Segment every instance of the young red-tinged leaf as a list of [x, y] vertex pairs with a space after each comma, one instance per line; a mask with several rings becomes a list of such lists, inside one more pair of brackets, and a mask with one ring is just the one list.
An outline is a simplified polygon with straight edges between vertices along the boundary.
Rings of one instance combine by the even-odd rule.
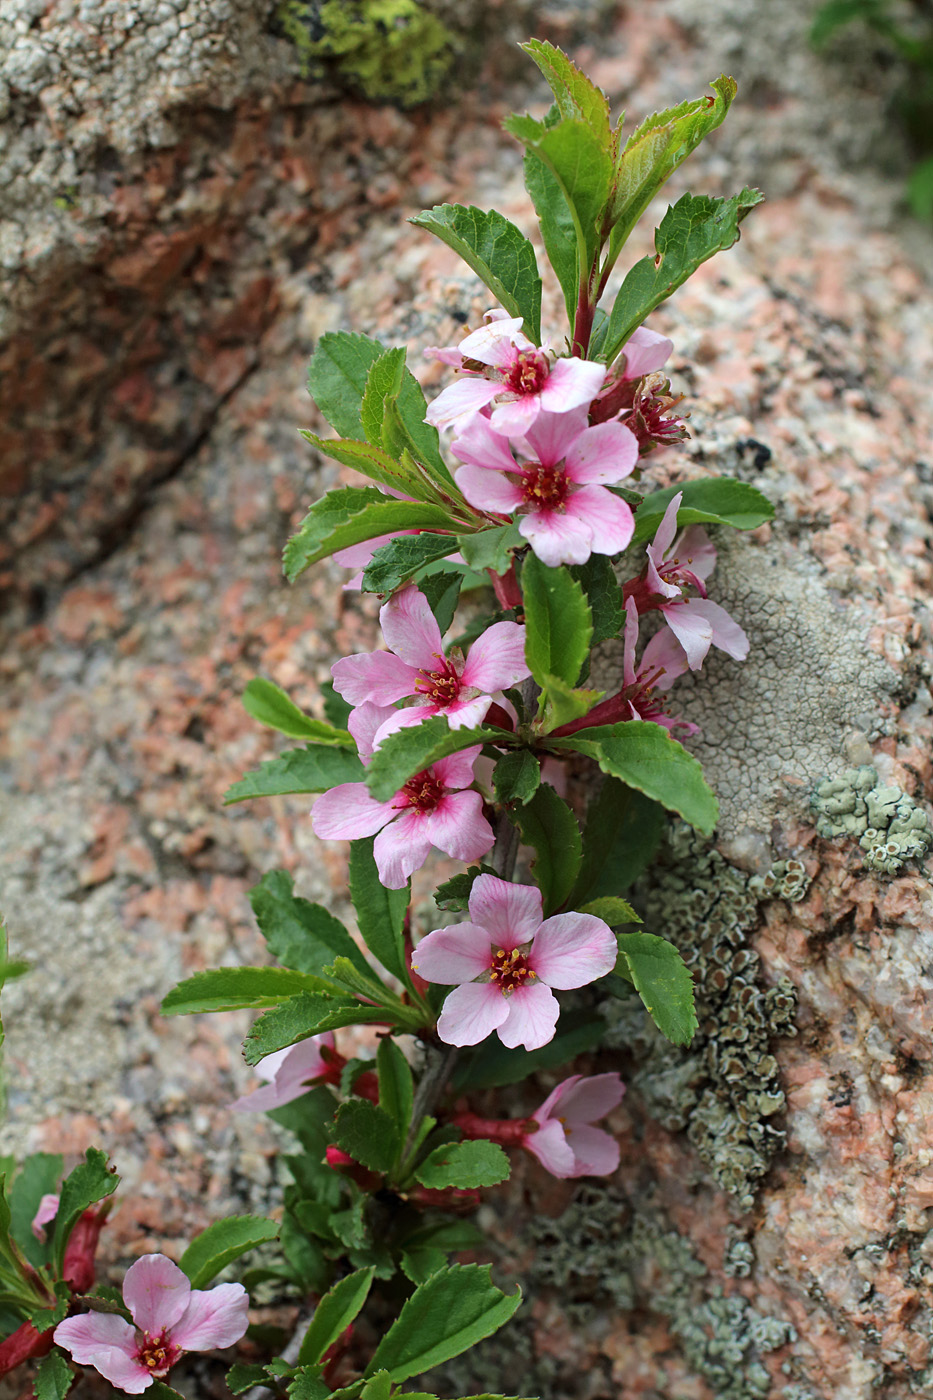
[[247, 684], [242, 697], [243, 708], [260, 723], [289, 737], [354, 749], [355, 743], [348, 731], [307, 716], [278, 686], [264, 678], [256, 677]]
[[566, 567], [549, 568], [532, 553], [524, 559], [521, 579], [524, 603], [526, 634], [525, 652], [528, 665], [536, 681], [543, 686], [548, 677], [556, 677], [571, 687], [575, 685], [588, 652], [592, 631], [592, 615], [582, 585], [574, 579]]
[[278, 1238], [279, 1227], [276, 1223], [263, 1217], [249, 1215], [228, 1217], [214, 1223], [196, 1236], [179, 1260], [179, 1266], [187, 1276], [193, 1289], [205, 1289], [229, 1263], [255, 1247]]
[[675, 1044], [689, 1044], [697, 1028], [692, 977], [676, 947], [665, 939], [639, 931], [618, 935], [620, 954], [625, 960], [632, 981], [653, 1020], [664, 1035]]
[[352, 1273], [338, 1282], [320, 1299], [302, 1342], [298, 1358], [300, 1366], [319, 1362], [329, 1348], [340, 1336], [361, 1310], [369, 1293], [375, 1273], [374, 1268], [370, 1267]]
[[460, 1188], [465, 1189], [492, 1186], [508, 1178], [510, 1170], [508, 1157], [499, 1145], [487, 1140], [479, 1139], [457, 1143], [449, 1143], [436, 1148], [415, 1168], [415, 1179], [428, 1189]]
[[519, 828], [524, 844], [532, 846], [536, 853], [531, 867], [534, 878], [541, 891], [545, 917], [551, 915], [564, 904], [576, 880], [582, 857], [582, 844], [579, 826], [573, 812], [548, 783], [542, 783], [531, 800], [525, 805], [514, 808], [512, 819]]
[[346, 782], [363, 781], [364, 768], [355, 752], [333, 746], [312, 744], [302, 749], [289, 750], [263, 763], [229, 788], [224, 795], [224, 804], [229, 805], [254, 798], [317, 793]]

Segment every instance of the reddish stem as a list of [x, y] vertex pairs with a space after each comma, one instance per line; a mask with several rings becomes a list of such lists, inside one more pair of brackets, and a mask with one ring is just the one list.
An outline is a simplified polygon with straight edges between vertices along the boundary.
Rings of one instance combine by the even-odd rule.
[[585, 359], [588, 352], [595, 310], [595, 306], [591, 302], [589, 296], [589, 281], [581, 284], [575, 316], [573, 334], [572, 355], [581, 358]]
[[539, 1126], [536, 1120], [530, 1118], [519, 1120], [500, 1120], [483, 1118], [469, 1111], [454, 1114], [449, 1121], [453, 1127], [458, 1128], [466, 1139], [488, 1139], [499, 1143], [504, 1146], [520, 1146], [525, 1138]]
[[570, 722], [552, 731], [549, 737], [559, 738], [568, 736], [587, 728], [619, 722], [630, 717], [628, 711], [624, 690], [599, 703], [586, 715]]
[[514, 562], [505, 575], [496, 574], [491, 568], [487, 570], [498, 601], [503, 610], [509, 610], [515, 607], [520, 607], [523, 601], [521, 592], [515, 573]]

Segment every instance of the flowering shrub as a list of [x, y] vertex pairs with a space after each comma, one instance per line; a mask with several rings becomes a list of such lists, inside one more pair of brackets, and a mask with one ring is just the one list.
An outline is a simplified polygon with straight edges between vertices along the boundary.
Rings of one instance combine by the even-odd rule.
[[[637, 993], [666, 1036], [685, 1044], [696, 1029], [690, 973], [663, 931], [645, 931], [623, 893], [653, 856], [662, 808], [709, 834], [718, 808], [698, 762], [672, 735], [697, 729], [664, 707], [679, 676], [701, 667], [711, 645], [740, 662], [750, 645], [740, 624], [707, 594], [717, 555], [705, 526], [751, 529], [771, 517], [767, 499], [745, 483], [714, 477], [653, 491], [641, 461], [687, 432], [663, 369], [673, 345], [643, 322], [703, 261], [733, 244], [759, 193], [747, 189], [730, 199], [682, 195], [656, 229], [656, 252], [630, 266], [614, 297], [602, 304], [629, 234], [667, 177], [728, 112], [736, 85], [723, 76], [709, 95], [649, 118], [624, 142], [604, 96], [557, 48], [535, 40], [524, 46], [549, 80], [556, 103], [543, 120], [516, 115], [505, 126], [524, 145], [526, 181], [570, 322], [566, 338], [541, 339], [542, 286], [534, 246], [500, 213], [443, 204], [412, 220], [457, 251], [498, 302], [459, 345], [425, 352], [458, 374], [428, 405], [401, 349], [346, 331], [322, 335], [310, 364], [310, 390], [338, 436], [306, 435], [315, 447], [374, 483], [337, 487], [314, 504], [284, 551], [289, 580], [329, 556], [362, 572], [356, 584], [383, 599], [379, 617], [386, 649], [337, 659], [321, 716], [308, 716], [268, 679], [251, 681], [243, 701], [256, 718], [299, 743], [234, 784], [226, 800], [314, 794], [311, 824], [319, 839], [350, 841], [348, 884], [357, 930], [296, 894], [286, 871], [267, 873], [250, 897], [274, 964], [196, 973], [165, 998], [166, 1014], [250, 1008], [260, 1011], [243, 1053], [265, 1083], [232, 1105], [238, 1111], [271, 1111], [299, 1142], [279, 1224], [247, 1217], [217, 1222], [174, 1263], [152, 1254], [128, 1270], [122, 1299], [91, 1290], [93, 1247], [114, 1180], [99, 1152], [55, 1190], [62, 1163], [31, 1160], [11, 1189], [3, 1267], [16, 1329], [0, 1349], [3, 1367], [57, 1346], [125, 1392], [168, 1391], [163, 1378], [186, 1350], [231, 1346], [246, 1328], [246, 1293], [238, 1283], [205, 1288], [238, 1255], [277, 1236], [280, 1254], [262, 1273], [317, 1301], [308, 1329], [270, 1364], [235, 1364], [227, 1377], [235, 1394], [259, 1385], [306, 1400], [390, 1400], [399, 1386], [497, 1330], [521, 1303], [492, 1283], [489, 1266], [450, 1260], [484, 1241], [464, 1215], [511, 1172], [507, 1149], [524, 1149], [557, 1178], [614, 1172], [620, 1148], [603, 1121], [625, 1092], [617, 1073], [570, 1074], [521, 1119], [481, 1119], [469, 1105], [472, 1092], [532, 1076], [546, 1047], [550, 1068], [598, 1047], [603, 1023], [594, 1012], [568, 1031], [562, 1024], [560, 992], [596, 984], [604, 995]], [[423, 927], [410, 907], [409, 881], [435, 848], [467, 866], [435, 891], [440, 927]], [[353, 1351], [352, 1323], [376, 1288], [382, 1312], [406, 1298], [368, 1362]], [[592, 649], [620, 638], [624, 684], [609, 695], [589, 685]], [[603, 776], [584, 818], [565, 798], [567, 763]], [[71, 1377], [67, 1361], [55, 1350], [39, 1370], [38, 1400], [62, 1400]], [[346, 1058], [343, 1031], [378, 1027], [375, 1059]], [[334, 1369], [349, 1346], [356, 1379], [340, 1384]], [[470, 623], [457, 622], [461, 594], [470, 593]], [[650, 620], [651, 634], [638, 659], [639, 630]]]

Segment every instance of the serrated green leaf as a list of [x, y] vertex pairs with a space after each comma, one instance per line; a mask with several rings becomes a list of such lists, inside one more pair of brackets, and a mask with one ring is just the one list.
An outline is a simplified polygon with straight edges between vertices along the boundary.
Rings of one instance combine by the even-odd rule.
[[176, 986], [162, 999], [161, 1010], [163, 1015], [182, 1015], [242, 1009], [263, 1009], [279, 1005], [300, 992], [323, 992], [329, 985], [322, 979], [285, 968], [240, 966], [199, 972]]
[[560, 184], [545, 162], [530, 152], [526, 152], [523, 164], [525, 184], [534, 206], [548, 259], [562, 289], [569, 324], [573, 325], [579, 288], [577, 238], [574, 217]]
[[364, 768], [355, 752], [327, 745], [310, 745], [302, 749], [289, 750], [263, 763], [230, 787], [224, 795], [224, 806], [255, 798], [323, 792], [342, 783], [364, 780]]
[[37, 1400], [64, 1400], [75, 1378], [73, 1371], [61, 1354], [53, 1351], [42, 1360], [37, 1369], [34, 1382], [34, 1394]]
[[385, 1008], [366, 1006], [349, 998], [328, 997], [321, 994], [301, 993], [282, 1003], [258, 1018], [245, 1039], [243, 1050], [247, 1064], [254, 1065], [267, 1055], [315, 1034], [355, 1024], [364, 1024], [386, 1020]]
[[442, 635], [448, 630], [452, 623], [455, 615], [463, 582], [463, 574], [459, 569], [451, 572], [439, 571], [420, 578], [418, 585], [420, 590], [427, 599]]
[[502, 576], [510, 568], [512, 551], [524, 547], [527, 543], [521, 535], [517, 523], [512, 523], [465, 535], [460, 535], [457, 540], [457, 547], [464, 560], [473, 569], [479, 571], [489, 569]]
[[509, 1160], [500, 1145], [484, 1139], [442, 1145], [434, 1149], [415, 1169], [415, 1179], [428, 1189], [442, 1189], [450, 1187], [461, 1189], [489, 1187], [507, 1179], [510, 1171]]
[[679, 492], [683, 492], [683, 500], [677, 514], [678, 529], [697, 523], [712, 523], [744, 530], [753, 529], [774, 518], [774, 506], [763, 493], [749, 484], [728, 477], [718, 477], [690, 481], [652, 493], [644, 498], [636, 513], [635, 530], [632, 543], [637, 544], [653, 538], [670, 501]]
[[536, 344], [540, 344], [541, 282], [533, 246], [509, 220], [494, 210], [488, 211], [457, 205], [439, 205], [411, 218], [410, 222], [433, 233], [458, 254], [483, 281], [510, 315], [523, 317], [525, 334]]
[[692, 977], [678, 950], [666, 940], [644, 932], [618, 934], [619, 949], [626, 962], [634, 985], [652, 1018], [665, 1036], [675, 1044], [688, 1044], [697, 1028]]
[[204, 1289], [228, 1264], [248, 1251], [278, 1237], [279, 1228], [276, 1223], [263, 1217], [248, 1215], [228, 1217], [212, 1224], [199, 1234], [185, 1250], [178, 1265], [188, 1278], [193, 1289]]
[[620, 635], [624, 621], [622, 587], [615, 575], [610, 559], [606, 555], [592, 554], [586, 563], [570, 567], [571, 576], [582, 585], [591, 610], [593, 629], [590, 646], [594, 647], [605, 641]]
[[539, 761], [529, 749], [517, 749], [505, 753], [497, 762], [493, 776], [495, 794], [497, 802], [505, 804], [515, 802], [524, 804], [532, 798], [540, 785], [541, 777]]
[[564, 904], [576, 880], [582, 857], [581, 836], [576, 816], [548, 783], [542, 783], [530, 802], [513, 810], [512, 819], [519, 828], [523, 843], [533, 847], [536, 853], [530, 869], [541, 892], [545, 916], [549, 916]]
[[410, 988], [411, 984], [405, 958], [403, 929], [409, 901], [409, 887], [389, 891], [381, 883], [373, 854], [373, 838], [364, 838], [351, 842], [349, 866], [349, 892], [357, 917], [360, 933], [366, 945], [385, 969]]
[[391, 1379], [387, 1372], [380, 1372], [365, 1383], [361, 1392], [361, 1400], [389, 1400], [391, 1389]]
[[86, 1151], [84, 1162], [78, 1164], [65, 1179], [61, 1186], [58, 1212], [55, 1219], [51, 1240], [51, 1253], [56, 1276], [61, 1277], [64, 1252], [73, 1228], [84, 1211], [115, 1191], [121, 1178], [109, 1167], [106, 1153], [92, 1147]]
[[368, 442], [380, 446], [385, 446], [383, 439], [383, 424], [387, 403], [394, 402], [400, 392], [406, 359], [405, 348], [398, 347], [387, 351], [372, 363], [368, 374], [360, 409], [360, 416], [364, 434]]
[[382, 535], [389, 535], [411, 530], [456, 530], [459, 524], [444, 507], [421, 501], [407, 501], [388, 498], [375, 488], [347, 487], [329, 492], [312, 506], [298, 530], [287, 543], [284, 554], [284, 570], [289, 581], [293, 582], [311, 565], [339, 550]]
[[711, 834], [718, 819], [718, 803], [704, 776], [699, 761], [685, 750], [663, 727], [648, 721], [629, 721], [618, 724], [587, 729], [567, 739], [551, 742], [574, 749], [595, 759], [603, 771], [681, 815], [688, 823], [705, 835]]
[[464, 872], [458, 873], [439, 886], [434, 895], [435, 902], [439, 910], [461, 912], [467, 909], [470, 893], [475, 879], [482, 873], [497, 874], [492, 868], [481, 863], [470, 867]]
[[455, 1265], [434, 1275], [417, 1289], [404, 1305], [399, 1316], [382, 1339], [367, 1369], [367, 1377], [382, 1369], [387, 1370], [394, 1382], [399, 1382], [437, 1366], [466, 1350], [504, 1325], [521, 1303], [521, 1289], [509, 1297], [491, 1283], [489, 1265]]
[[590, 129], [605, 150], [610, 151], [612, 147], [612, 137], [609, 103], [605, 93], [593, 84], [591, 80], [575, 66], [563, 51], [542, 40], [532, 39], [519, 46], [530, 55], [549, 83], [562, 119], [581, 119]]
[[329, 1348], [341, 1335], [362, 1309], [371, 1288], [375, 1270], [370, 1267], [352, 1273], [338, 1282], [320, 1299], [302, 1342], [298, 1357], [299, 1365], [313, 1364], [320, 1361]]
[[612, 927], [623, 924], [634, 923], [640, 924], [642, 920], [628, 902], [617, 896], [603, 896], [592, 900], [580, 906], [580, 912], [592, 915], [602, 920]]
[[576, 908], [582, 901], [626, 890], [642, 872], [657, 851], [667, 820], [663, 807], [643, 794], [608, 776], [600, 790], [589, 802], [583, 838], [583, 862], [570, 902]]
[[243, 692], [242, 701], [245, 710], [260, 723], [290, 737], [325, 744], [355, 749], [355, 743], [348, 731], [309, 717], [274, 683], [264, 678], [258, 677], [250, 681]]
[[6, 1187], [10, 1211], [10, 1232], [31, 1265], [38, 1268], [46, 1263], [48, 1247], [37, 1239], [32, 1230], [32, 1223], [44, 1195], [56, 1193], [63, 1169], [62, 1154], [34, 1153], [24, 1160], [11, 1185]]
[[310, 392], [320, 410], [340, 435], [345, 438], [363, 438], [360, 408], [370, 368], [385, 350], [381, 344], [364, 335], [342, 331], [327, 333], [320, 338], [309, 365], [308, 382]]
[[327, 680], [320, 685], [324, 711], [327, 721], [336, 728], [345, 730], [346, 724], [353, 707], [336, 692], [332, 680]]
[[483, 743], [514, 742], [514, 734], [491, 726], [468, 729], [450, 730], [446, 717], [436, 714], [416, 726], [410, 726], [387, 736], [373, 755], [366, 770], [366, 782], [372, 796], [378, 801], [389, 801], [411, 777], [428, 769], [442, 758]]
[[636, 223], [668, 178], [708, 134], [722, 123], [735, 96], [736, 84], [731, 78], [722, 76], [711, 84], [715, 95], [680, 103], [675, 107], [648, 117], [629, 138], [618, 158], [610, 207], [610, 217], [613, 227], [610, 239], [609, 257], [612, 264]]
[[356, 1161], [373, 1170], [385, 1174], [391, 1173], [401, 1146], [401, 1138], [398, 1125], [384, 1109], [364, 1099], [352, 1099], [340, 1106], [334, 1124], [334, 1134], [337, 1144]]
[[593, 1049], [602, 1042], [606, 1029], [605, 1022], [588, 1009], [584, 1011], [568, 1011], [561, 1015], [554, 1038], [539, 1050], [528, 1052], [522, 1048], [508, 1049], [493, 1035], [472, 1052], [461, 1052], [450, 1082], [454, 1091], [487, 1089], [520, 1082], [541, 1071], [565, 1066], [577, 1056]]
[[526, 635], [525, 652], [527, 662], [534, 678], [543, 686], [547, 677], [556, 677], [574, 687], [588, 653], [592, 629], [592, 615], [582, 587], [565, 567], [549, 568], [532, 553], [524, 561], [521, 580], [524, 602]]
[[307, 430], [300, 430], [300, 435], [321, 453], [353, 469], [396, 492], [421, 500], [436, 501], [435, 492], [427, 489], [419, 473], [411, 466], [378, 445], [353, 439], [324, 438]]
[[[40, 1334], [48, 1332], [64, 1319], [69, 1311], [71, 1298], [66, 1285], [60, 1282], [55, 1285], [56, 1291], [60, 1295], [55, 1305], [51, 1307], [34, 1307], [27, 1310], [27, 1318]], [[66, 1295], [61, 1297], [62, 1292]]]
[[273, 1383], [267, 1374], [265, 1366], [256, 1364], [238, 1362], [229, 1368], [225, 1377], [225, 1382], [228, 1388], [234, 1395], [238, 1395], [256, 1386], [262, 1386], [273, 1389]]
[[293, 877], [285, 870], [274, 870], [267, 873], [249, 892], [249, 900], [261, 932], [272, 955], [285, 967], [316, 976], [336, 957], [348, 958], [362, 975], [372, 975], [367, 962], [342, 923], [326, 909], [294, 894]]
[[319, 1366], [299, 1368], [295, 1371], [287, 1387], [287, 1393], [291, 1400], [328, 1400], [332, 1393], [329, 1386], [321, 1379]]
[[412, 1072], [407, 1060], [395, 1041], [389, 1037], [382, 1037], [377, 1053], [377, 1069], [379, 1089], [379, 1104], [398, 1126], [400, 1142], [404, 1143], [410, 1126], [414, 1095], [414, 1084]]
[[744, 217], [764, 198], [758, 190], [746, 189], [727, 200], [686, 194], [667, 210], [655, 235], [656, 255], [647, 255], [632, 267], [624, 279], [611, 311], [602, 353], [609, 364], [613, 361], [633, 333], [653, 310], [670, 296], [704, 262], [718, 252], [732, 247], [740, 235], [739, 226]]
[[365, 568], [362, 581], [362, 591], [388, 593], [393, 591], [414, 577], [417, 572], [427, 564], [448, 556], [457, 551], [457, 541], [450, 536], [427, 533], [416, 535], [401, 535], [376, 550], [371, 561]]
[[356, 966], [345, 958], [337, 958], [332, 966], [325, 969], [325, 975], [340, 987], [386, 1008], [394, 1007], [400, 1004], [397, 997], [376, 975], [368, 966], [365, 973], [360, 973]]

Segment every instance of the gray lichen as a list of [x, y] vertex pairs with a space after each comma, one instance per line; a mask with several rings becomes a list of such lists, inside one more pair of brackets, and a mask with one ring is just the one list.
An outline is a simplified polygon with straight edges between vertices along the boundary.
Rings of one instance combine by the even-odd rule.
[[636, 998], [608, 999], [600, 1008], [609, 1025], [608, 1042], [632, 1054], [636, 1069], [627, 1077], [650, 1111], [669, 1130], [685, 1131], [718, 1184], [737, 1194], [742, 1209], [752, 1208], [754, 1183], [764, 1175], [773, 1156], [784, 1144], [784, 1131], [772, 1120], [784, 1108], [785, 1098], [771, 1044], [772, 1038], [794, 1034], [795, 992], [788, 978], [767, 989], [759, 985], [760, 960], [747, 941], [758, 920], [759, 901], [774, 898], [798, 900], [809, 884], [803, 865], [795, 860], [777, 862], [765, 875], [749, 876], [729, 864], [684, 825], [675, 826], [649, 878], [633, 892], [648, 929], [674, 941], [695, 975], [699, 1029], [689, 1047], [674, 1047], [657, 1032]]
[[846, 771], [837, 779], [826, 778], [818, 784], [811, 800], [811, 806], [818, 814], [816, 825], [819, 835], [829, 839], [845, 836], [857, 840], [865, 853], [864, 860], [868, 869], [896, 876], [908, 861], [921, 861], [933, 845], [933, 830], [926, 814], [899, 786], [882, 784], [874, 767], [864, 765]]

